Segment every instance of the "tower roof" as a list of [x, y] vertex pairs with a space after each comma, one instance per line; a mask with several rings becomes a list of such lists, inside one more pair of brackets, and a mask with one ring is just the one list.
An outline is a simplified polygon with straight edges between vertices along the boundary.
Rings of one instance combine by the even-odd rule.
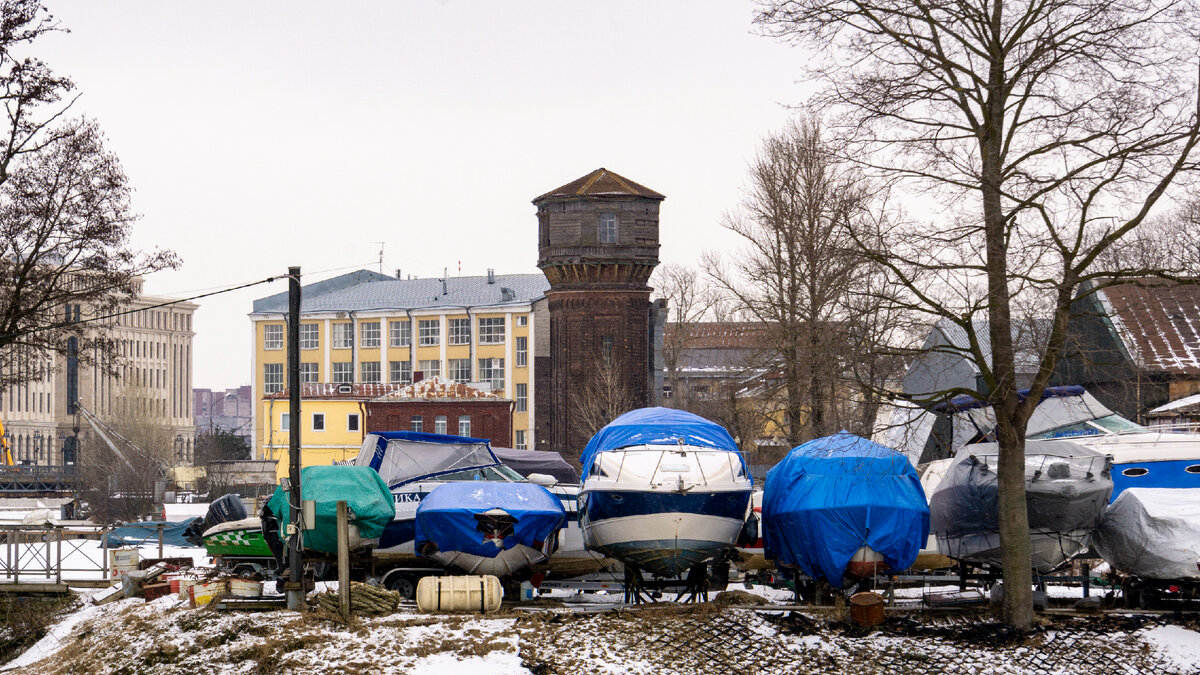
[[662, 200], [665, 196], [619, 175], [604, 168], [598, 168], [590, 173], [556, 189], [542, 195], [533, 200], [534, 205], [548, 199], [556, 199], [582, 197], [637, 197]]

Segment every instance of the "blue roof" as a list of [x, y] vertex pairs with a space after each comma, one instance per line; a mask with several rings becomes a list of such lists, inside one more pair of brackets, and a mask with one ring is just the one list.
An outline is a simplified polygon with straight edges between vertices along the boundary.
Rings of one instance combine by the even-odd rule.
[[692, 413], [676, 409], [660, 407], [651, 407], [631, 411], [620, 416], [596, 433], [588, 443], [581, 456], [583, 471], [582, 479], [586, 480], [594, 457], [598, 453], [632, 446], [648, 444], [656, 445], [684, 443], [689, 445], [707, 447], [737, 453], [749, 477], [749, 471], [735, 441], [724, 427]]
[[[302, 286], [301, 312], [366, 311], [493, 306], [512, 304], [525, 304], [542, 297], [549, 288], [549, 283], [543, 274], [495, 275], [493, 283], [488, 283], [488, 276], [451, 277], [444, 280], [440, 278], [398, 279], [364, 270]], [[254, 300], [253, 313], [283, 313], [287, 311], [287, 292]]]

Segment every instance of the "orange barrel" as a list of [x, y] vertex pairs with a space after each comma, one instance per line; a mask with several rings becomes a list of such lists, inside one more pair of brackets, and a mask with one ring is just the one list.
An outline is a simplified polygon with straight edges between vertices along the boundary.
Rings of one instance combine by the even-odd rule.
[[872, 592], [859, 592], [850, 597], [850, 612], [851, 618], [856, 624], [866, 627], [877, 625], [884, 620], [884, 598], [879, 594]]

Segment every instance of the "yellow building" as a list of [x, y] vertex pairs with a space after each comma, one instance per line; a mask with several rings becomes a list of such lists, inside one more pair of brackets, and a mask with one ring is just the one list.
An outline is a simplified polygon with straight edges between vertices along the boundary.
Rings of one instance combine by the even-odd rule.
[[[403, 385], [435, 375], [492, 391], [514, 400], [512, 448], [534, 448], [535, 343], [549, 336], [544, 294], [549, 285], [542, 274], [504, 275], [404, 280], [362, 270], [302, 287], [300, 336], [300, 379], [302, 384], [358, 384]], [[287, 292], [256, 300], [250, 317], [253, 329], [253, 399], [257, 402], [254, 426], [255, 458], [270, 459], [288, 433], [279, 416], [286, 412], [287, 400], [271, 397], [286, 388]], [[355, 454], [361, 442], [361, 415], [358, 443], [352, 443], [346, 424], [359, 405], [354, 401], [318, 399], [302, 401], [302, 436], [303, 465], [328, 462], [309, 458], [343, 459], [351, 446]], [[327, 429], [312, 430], [311, 414], [322, 413]]]

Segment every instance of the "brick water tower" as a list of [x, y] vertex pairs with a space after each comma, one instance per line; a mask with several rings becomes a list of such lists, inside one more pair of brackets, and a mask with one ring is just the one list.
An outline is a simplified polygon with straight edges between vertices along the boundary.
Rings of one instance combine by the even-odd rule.
[[[549, 425], [550, 448], [578, 458], [591, 434], [580, 421], [579, 414], [602, 412], [607, 400], [623, 400], [620, 406], [629, 409], [650, 405], [654, 363], [654, 311], [647, 282], [659, 259], [659, 206], [665, 196], [602, 168], [534, 199], [539, 223], [539, 266], [551, 285], [547, 295], [550, 319], [550, 383], [547, 410], [536, 410], [536, 419]], [[627, 410], [610, 411], [619, 415]]]

